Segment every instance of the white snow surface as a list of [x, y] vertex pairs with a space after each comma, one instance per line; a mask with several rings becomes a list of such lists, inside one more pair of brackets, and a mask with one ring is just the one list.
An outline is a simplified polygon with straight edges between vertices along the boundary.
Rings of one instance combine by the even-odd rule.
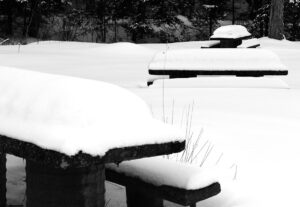
[[247, 50], [243, 49], [180, 49], [176, 50], [170, 50], [158, 52], [149, 66], [149, 69], [154, 70], [213, 70], [217, 71], [232, 70], [285, 70], [288, 68], [284, 65], [283, 65], [279, 58], [276, 54], [271, 51], [262, 49], [251, 49]]
[[280, 89], [288, 89], [290, 88], [286, 82], [279, 78], [269, 77], [221, 77], [204, 77], [190, 78], [170, 79], [166, 79], [163, 77], [154, 81], [153, 85], [150, 86], [150, 88], [161, 88], [163, 84], [164, 88], [257, 88]]
[[[136, 45], [128, 43], [107, 44], [74, 42], [55, 42], [51, 41], [35, 43], [26, 46], [22, 45], [18, 52], [18, 45], [0, 46], [0, 65], [14, 67], [47, 73], [60, 74], [108, 82], [124, 87], [133, 92], [147, 102], [156, 118], [167, 120], [177, 126], [185, 126], [190, 106], [193, 106], [191, 130], [197, 138], [200, 128], [204, 128], [201, 138], [203, 144], [208, 140], [214, 145], [213, 149], [202, 167], [204, 169], [214, 165], [224, 171], [220, 180], [222, 192], [213, 198], [197, 203], [198, 207], [210, 207], [214, 206], [227, 207], [263, 207], [300, 206], [299, 194], [300, 178], [300, 168], [298, 164], [300, 160], [299, 142], [300, 124], [300, 42], [282, 41], [266, 38], [259, 38], [261, 48], [274, 52], [289, 69], [289, 76], [278, 77], [291, 86], [289, 90], [276, 89], [267, 87], [259, 88], [189, 88], [185, 86], [181, 88], [139, 88], [140, 83], [145, 84], [148, 77], [148, 65], [156, 53], [167, 48], [171, 50], [186, 49], [198, 49], [208, 41], [181, 42], [168, 44], [140, 44]], [[24, 163], [19, 159], [8, 156], [8, 203], [19, 205], [24, 200], [25, 178]], [[119, 186], [109, 184], [106, 193], [110, 207], [126, 207], [126, 195], [124, 190]], [[207, 144], [194, 163], [198, 165], [201, 161], [208, 148]], [[173, 207], [178, 205], [164, 201], [165, 207]], [[252, 49], [256, 52], [260, 49]]]
[[216, 29], [211, 37], [212, 38], [230, 38], [234, 39], [244, 37], [252, 35], [248, 32], [246, 27], [239, 25], [225, 25], [227, 26], [222, 26]]
[[69, 155], [73, 155], [80, 151], [94, 155], [104, 155], [109, 149], [130, 146], [170, 142], [184, 139], [184, 135], [180, 130], [152, 118], [151, 113], [146, 103], [140, 98], [127, 90], [111, 84], [103, 82], [58, 75], [54, 75], [35, 72], [6, 67], [0, 67], [0, 134], [10, 137], [36, 144], [41, 147], [58, 151]]
[[152, 158], [145, 158], [137, 160], [127, 161], [123, 162], [118, 166], [115, 164], [107, 164], [106, 167], [115, 171], [126, 175], [131, 177], [138, 178], [146, 182], [157, 186], [161, 186], [165, 185], [179, 188], [183, 189], [192, 190], [200, 189], [208, 186], [218, 181], [217, 175], [218, 173], [212, 168], [204, 170], [195, 165], [178, 162], [159, 157]]

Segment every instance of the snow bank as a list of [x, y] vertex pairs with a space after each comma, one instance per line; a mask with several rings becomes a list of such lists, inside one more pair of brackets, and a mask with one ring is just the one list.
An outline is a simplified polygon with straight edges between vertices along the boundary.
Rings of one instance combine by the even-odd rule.
[[147, 158], [136, 160], [123, 162], [118, 166], [115, 164], [107, 164], [106, 167], [115, 171], [126, 174], [128, 176], [135, 177], [152, 184], [157, 186], [161, 186], [166, 185], [189, 190], [193, 190], [206, 187], [218, 181], [217, 177], [217, 172], [212, 169], [203, 169], [198, 166], [176, 162], [176, 161], [169, 160], [159, 157], [155, 157], [153, 158]]
[[289, 85], [279, 78], [267, 77], [199, 77], [195, 78], [191, 78], [173, 79], [155, 80], [151, 88], [161, 88], [163, 84], [164, 88], [261, 88], [284, 89], [289, 89]]
[[97, 54], [101, 53], [103, 54], [124, 55], [128, 55], [128, 56], [132, 55], [136, 56], [143, 55], [152, 55], [153, 53], [153, 51], [152, 50], [140, 45], [132, 43], [126, 42], [122, 42], [118, 43], [106, 44], [101, 47], [93, 48], [86, 50], [88, 53]]
[[207, 50], [201, 49], [188, 49], [174, 50], [162, 51], [156, 54], [153, 60], [149, 65], [149, 69], [154, 70], [223, 70], [221, 71], [228, 70], [285, 70], [287, 69], [281, 62], [278, 56], [272, 52], [267, 50], [259, 49], [251, 49], [247, 50], [243, 49], [221, 49], [211, 49]]
[[224, 26], [220, 27], [214, 31], [213, 35], [210, 37], [211, 39], [216, 38], [234, 38], [234, 39], [248, 36], [252, 36], [251, 35], [244, 26], [238, 25], [226, 25], [228, 26]]
[[73, 155], [80, 151], [94, 155], [104, 155], [109, 149], [128, 146], [170, 142], [178, 140], [183, 140], [185, 134], [180, 130], [176, 129], [157, 120], [152, 119], [151, 113], [144, 101], [132, 93], [114, 85], [102, 82], [76, 78], [65, 76], [53, 75], [5, 67], [0, 67], [0, 134], [10, 137], [33, 143], [41, 147], [62, 152], [68, 155]]

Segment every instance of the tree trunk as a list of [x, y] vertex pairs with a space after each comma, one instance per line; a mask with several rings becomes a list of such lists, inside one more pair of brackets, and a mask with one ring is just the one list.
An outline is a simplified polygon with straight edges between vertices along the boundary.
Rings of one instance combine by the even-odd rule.
[[6, 34], [9, 35], [13, 35], [13, 1], [11, 0], [7, 0], [5, 3], [7, 19], [6, 24]]
[[283, 17], [284, 7], [284, 0], [272, 0], [271, 2], [269, 26], [269, 37], [272, 38], [280, 40], [283, 39], [284, 29]]
[[5, 207], [6, 205], [6, 154], [0, 151], [0, 207]]
[[236, 24], [235, 23], [235, 0], [232, 0], [232, 25]]

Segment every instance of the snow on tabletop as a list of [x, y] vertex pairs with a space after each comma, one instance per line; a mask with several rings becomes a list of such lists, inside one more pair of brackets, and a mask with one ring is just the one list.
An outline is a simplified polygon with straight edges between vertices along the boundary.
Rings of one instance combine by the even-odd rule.
[[286, 66], [282, 64], [278, 56], [274, 53], [268, 50], [258, 49], [213, 49], [206, 50], [202, 49], [179, 49], [177, 50], [171, 50], [158, 52], [150, 64], [149, 67], [150, 70], [214, 70], [218, 71], [219, 70], [223, 71], [228, 70], [287, 70]]
[[155, 157], [151, 158], [146, 158], [135, 160], [122, 162], [118, 167], [116, 164], [107, 164], [105, 167], [132, 177], [138, 178], [146, 182], [154, 185], [159, 186], [165, 185], [189, 190], [194, 190], [206, 187], [218, 181], [217, 171], [212, 168], [203, 169], [198, 166], [190, 164], [186, 164], [166, 159], [159, 157]]
[[94, 155], [104, 155], [109, 149], [130, 146], [149, 144], [164, 143], [174, 141], [182, 141], [184, 138], [184, 133], [180, 130], [152, 118], [151, 112], [144, 101], [132, 93], [115, 85], [103, 82], [57, 75], [53, 75], [5, 67], [0, 67], [0, 134], [6, 136], [35, 144], [41, 147], [58, 151], [69, 155], [73, 155], [80, 151]]
[[238, 25], [228, 25], [226, 26], [222, 26], [215, 30], [213, 34], [210, 38], [226, 38], [235, 39], [243, 37], [246, 37], [251, 35], [244, 26]]
[[269, 77], [198, 77], [196, 78], [191, 78], [169, 79], [160, 79], [154, 81], [153, 85], [149, 86], [151, 88], [161, 88], [163, 84], [164, 88], [257, 88], [280, 89], [289, 89], [289, 85], [279, 78]]

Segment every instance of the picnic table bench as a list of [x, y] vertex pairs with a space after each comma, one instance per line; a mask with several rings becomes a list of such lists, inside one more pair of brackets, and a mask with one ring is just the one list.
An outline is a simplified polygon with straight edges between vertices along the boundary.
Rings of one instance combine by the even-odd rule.
[[211, 76], [238, 76], [259, 77], [269, 75], [275, 76], [280, 75], [287, 75], [288, 71], [285, 65], [283, 65], [277, 55], [270, 51], [261, 49], [257, 50], [235, 49], [211, 49], [207, 50], [195, 49], [185, 49], [183, 50], [170, 50], [157, 53], [153, 60], [149, 65], [148, 71], [150, 75], [160, 75], [169, 76], [169, 78], [182, 78], [197, 77], [198, 75]]
[[[184, 206], [196, 207], [196, 203], [214, 196], [221, 192], [220, 184], [216, 181], [208, 176], [209, 174], [204, 174], [198, 166], [190, 166], [189, 164], [177, 163], [171, 160], [160, 158], [147, 158], [145, 159], [129, 161], [122, 163], [118, 166], [113, 164], [106, 164], [106, 180], [126, 187], [127, 207], [163, 207], [163, 200], [167, 200]], [[206, 178], [207, 182], [203, 182]]]
[[[135, 159], [179, 152], [185, 148], [184, 133], [171, 126], [167, 125], [152, 118], [150, 111], [146, 110], [147, 105], [137, 97], [126, 90], [103, 82], [82, 79], [63, 76], [46, 74], [11, 68], [0, 67], [0, 179], [0, 207], [6, 207], [6, 154], [14, 155], [26, 160], [26, 207], [105, 207], [104, 193], [105, 171], [104, 167], [105, 163], [119, 163], [125, 160]], [[112, 131], [117, 125], [120, 129]], [[119, 101], [122, 97], [127, 100]], [[118, 117], [113, 116], [116, 112]], [[137, 126], [141, 131], [137, 130]]]

